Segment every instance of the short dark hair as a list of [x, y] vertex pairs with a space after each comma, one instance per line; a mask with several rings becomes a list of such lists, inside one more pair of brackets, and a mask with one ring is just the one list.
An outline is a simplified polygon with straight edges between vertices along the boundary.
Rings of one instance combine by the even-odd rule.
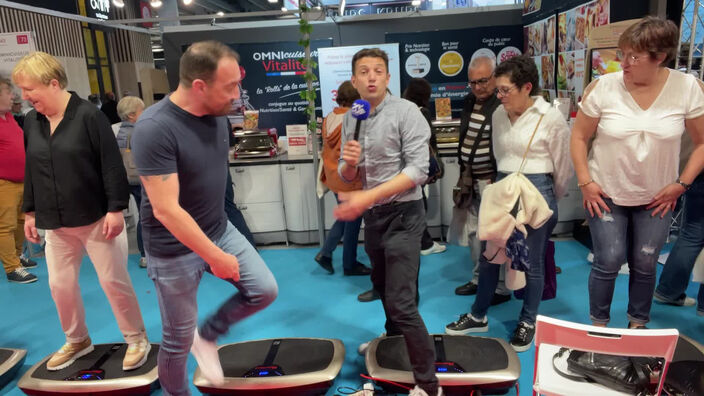
[[521, 55], [508, 59], [497, 66], [494, 73], [496, 77], [506, 76], [514, 84], [519, 88], [521, 88], [528, 83], [532, 84], [530, 95], [537, 95], [540, 91], [538, 70], [533, 59], [525, 55]]
[[194, 43], [190, 45], [180, 59], [179, 68], [179, 83], [187, 87], [191, 86], [194, 80], [199, 79], [209, 82], [212, 78], [217, 68], [219, 62], [222, 58], [231, 57], [238, 61], [240, 56], [232, 49], [219, 41], [209, 40]]
[[410, 81], [403, 94], [403, 98], [408, 100], [414, 103], [420, 107], [428, 107], [432, 89], [428, 81], [422, 78], [412, 78]]
[[346, 107], [350, 107], [356, 99], [360, 99], [360, 95], [349, 80], [346, 80], [339, 86], [337, 92], [336, 101], [339, 106]]
[[666, 57], [662, 64], [663, 66], [674, 60], [679, 42], [679, 29], [672, 21], [653, 16], [647, 16], [638, 22], [628, 27], [619, 37], [618, 46], [622, 48], [629, 47], [638, 52], [648, 52], [652, 60], [656, 59], [658, 53], [665, 53]]
[[388, 62], [389, 64], [388, 56], [386, 52], [378, 48], [365, 48], [355, 53], [352, 59], [352, 74], [355, 75], [356, 66], [356, 62], [360, 59], [366, 57], [379, 58], [383, 59], [388, 73]]

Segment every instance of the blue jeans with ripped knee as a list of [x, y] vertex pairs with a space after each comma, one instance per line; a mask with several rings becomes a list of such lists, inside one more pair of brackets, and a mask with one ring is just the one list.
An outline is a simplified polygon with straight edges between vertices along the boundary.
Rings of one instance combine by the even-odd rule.
[[644, 206], [618, 206], [609, 199], [604, 199], [611, 211], [600, 218], [596, 216], [592, 217], [586, 212], [593, 243], [594, 260], [588, 283], [591, 320], [596, 324], [607, 324], [610, 319], [610, 310], [614, 292], [615, 279], [622, 264], [628, 262], [630, 272], [629, 281], [627, 317], [633, 324], [642, 325], [649, 321], [656, 276], [656, 267], [659, 254], [667, 238], [671, 215], [651, 217], [653, 209], [646, 210]]

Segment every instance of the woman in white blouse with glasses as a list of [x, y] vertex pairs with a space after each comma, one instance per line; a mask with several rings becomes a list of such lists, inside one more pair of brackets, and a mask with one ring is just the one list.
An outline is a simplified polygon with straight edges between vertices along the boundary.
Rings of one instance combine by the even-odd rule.
[[[587, 87], [572, 133], [571, 152], [589, 223], [594, 247], [594, 261], [589, 279], [590, 317], [594, 325], [606, 326], [610, 319], [610, 309], [614, 291], [615, 278], [622, 263], [628, 262], [630, 269], [628, 315], [629, 328], [643, 328], [649, 320], [656, 275], [656, 263], [669, 231], [670, 213], [677, 201], [704, 167], [704, 95], [701, 82], [692, 76], [664, 67], [674, 58], [679, 41], [678, 28], [670, 21], [654, 17], [647, 17], [625, 30], [619, 40], [622, 72], [605, 75]], [[697, 146], [682, 174], [677, 177], [681, 135], [686, 129]], [[588, 142], [594, 138], [591, 150], [587, 156]]]

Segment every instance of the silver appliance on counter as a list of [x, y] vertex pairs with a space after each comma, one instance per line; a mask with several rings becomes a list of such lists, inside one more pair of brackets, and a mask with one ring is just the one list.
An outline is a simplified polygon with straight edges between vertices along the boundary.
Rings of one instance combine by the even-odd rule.
[[452, 120], [436, 120], [432, 121], [432, 132], [436, 137], [438, 149], [448, 149], [457, 148], [459, 144], [460, 124], [460, 119], [454, 119]]
[[236, 130], [234, 133], [236, 143], [233, 150], [232, 159], [259, 158], [272, 158], [276, 156], [278, 152], [277, 144], [278, 136], [275, 128], [267, 130]]

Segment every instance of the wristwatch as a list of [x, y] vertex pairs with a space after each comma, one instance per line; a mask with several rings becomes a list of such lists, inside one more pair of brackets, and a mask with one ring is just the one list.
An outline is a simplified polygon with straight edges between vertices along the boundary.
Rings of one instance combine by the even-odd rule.
[[686, 192], [691, 186], [691, 184], [684, 183], [684, 182], [679, 179], [681, 178], [677, 178], [676, 183], [682, 186], [685, 190]]

